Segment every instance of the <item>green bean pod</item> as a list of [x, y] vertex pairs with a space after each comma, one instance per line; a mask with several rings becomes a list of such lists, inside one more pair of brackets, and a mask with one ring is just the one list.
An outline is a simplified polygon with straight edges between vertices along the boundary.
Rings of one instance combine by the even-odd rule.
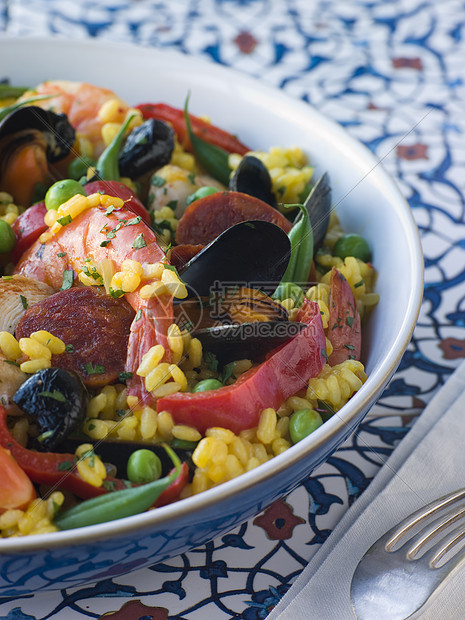
[[295, 282], [301, 284], [307, 283], [313, 258], [313, 234], [309, 216], [307, 209], [302, 205], [284, 205], [287, 208], [298, 206], [300, 211], [291, 230], [288, 234], [291, 244], [291, 254], [287, 269], [281, 281], [282, 283], [289, 282]]
[[96, 167], [96, 171], [100, 180], [115, 181], [119, 181], [120, 179], [118, 160], [127, 128], [132, 120], [137, 115], [133, 113], [128, 116], [111, 142], [102, 153], [97, 161]]
[[14, 86], [7, 84], [0, 84], [0, 99], [15, 98], [19, 97], [30, 89], [29, 87]]
[[57, 95], [39, 95], [24, 100], [20, 102], [15, 102], [15, 103], [1, 109], [0, 112], [0, 121], [7, 117], [10, 113], [21, 107], [40, 101], [49, 99], [54, 97]]
[[188, 104], [189, 96], [187, 96], [184, 108], [184, 116], [188, 135], [197, 158], [201, 165], [216, 179], [228, 187], [231, 170], [229, 166], [229, 153], [225, 150], [215, 145], [209, 143], [203, 140], [195, 134], [192, 129], [188, 111]]
[[61, 530], [78, 528], [110, 521], [130, 516], [144, 512], [156, 501], [163, 491], [173, 483], [181, 473], [181, 463], [175, 452], [169, 446], [163, 445], [171, 459], [176, 469], [165, 477], [143, 485], [112, 492], [87, 500], [69, 509], [55, 519], [54, 524]]

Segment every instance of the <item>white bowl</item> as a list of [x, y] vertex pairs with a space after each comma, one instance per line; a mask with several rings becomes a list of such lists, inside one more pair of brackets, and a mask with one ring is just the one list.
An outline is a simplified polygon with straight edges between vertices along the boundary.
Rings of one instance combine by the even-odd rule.
[[144, 514], [87, 528], [19, 539], [0, 539], [0, 590], [5, 596], [30, 590], [67, 587], [123, 573], [164, 560], [205, 542], [229, 530], [291, 490], [334, 451], [355, 428], [380, 395], [396, 369], [409, 342], [417, 319], [423, 291], [423, 263], [418, 231], [408, 205], [395, 184], [371, 153], [336, 124], [308, 105], [230, 69], [172, 52], [94, 41], [66, 41], [62, 39], [3, 38], [0, 42], [1, 78], [10, 78], [12, 84], [33, 86], [46, 79], [65, 79], [85, 81], [112, 89], [131, 104], [162, 101], [181, 108], [189, 91], [191, 113], [208, 115], [214, 123], [237, 135], [252, 148], [265, 149], [274, 145], [303, 147], [316, 169], [315, 178], [327, 170], [330, 175], [334, 202], [343, 227], [367, 238], [373, 250], [373, 262], [379, 273], [377, 284], [380, 301], [364, 331], [364, 357], [368, 379], [361, 389], [337, 414], [311, 435], [281, 455], [247, 474], [199, 495]]

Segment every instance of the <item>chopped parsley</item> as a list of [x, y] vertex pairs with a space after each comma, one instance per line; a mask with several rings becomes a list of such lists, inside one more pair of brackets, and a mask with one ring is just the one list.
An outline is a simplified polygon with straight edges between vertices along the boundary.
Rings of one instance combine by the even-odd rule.
[[352, 327], [353, 323], [353, 317], [349, 316], [347, 317], [346, 318], [346, 324], [350, 327]]
[[106, 373], [105, 372], [105, 366], [97, 364], [94, 367], [91, 362], [89, 362], [84, 365], [82, 365], [83, 370], [87, 375], [100, 374]]
[[57, 255], [57, 257], [63, 258], [62, 257], [66, 256], [66, 252], [58, 252]]
[[151, 180], [151, 184], [156, 187], [162, 187], [166, 184], [166, 180], [162, 177], [154, 174]]
[[62, 461], [64, 462], [58, 464], [57, 467], [58, 471], [68, 471], [72, 470], [74, 465], [72, 461]]
[[323, 357], [325, 358], [328, 363], [329, 363], [329, 358], [326, 350], [324, 349], [323, 348], [322, 353]]
[[28, 301], [26, 297], [20, 294], [20, 298], [22, 305], [25, 310], [27, 310], [28, 306]]
[[105, 247], [109, 244], [111, 243], [111, 239], [107, 239], [109, 240], [105, 240], [100, 243], [100, 247]]
[[105, 214], [106, 216], [110, 215], [114, 210], [115, 209], [114, 205], [111, 205], [106, 209]]
[[20, 364], [17, 362], [12, 360], [4, 359], [3, 361], [8, 364], [13, 365], [17, 367], [20, 367]]
[[355, 346], [350, 344], [345, 344], [344, 347], [350, 350], [355, 350]]
[[193, 185], [195, 185], [195, 175], [192, 171], [190, 174], [189, 172], [188, 178], [189, 182]]
[[365, 284], [363, 277], [359, 282], [354, 284], [354, 288], [360, 287], [361, 286]]
[[48, 391], [43, 391], [38, 393], [39, 396], [43, 396], [54, 399], [55, 400], [61, 402], [66, 402], [67, 400], [65, 396], [59, 390], [55, 389], [52, 392]]
[[75, 352], [75, 348], [73, 344], [66, 344], [65, 349], [66, 352], [71, 353]]
[[141, 216], [138, 216], [126, 222], [125, 226], [127, 226], [136, 225], [140, 223], [142, 219]]
[[124, 382], [127, 380], [132, 378], [133, 377], [133, 373], [131, 372], [120, 372], [118, 376], [120, 381], [123, 382]]
[[112, 298], [117, 299], [123, 296], [126, 293], [121, 289], [114, 289], [111, 287], [109, 287], [109, 293]]
[[71, 216], [69, 215], [67, 215], [57, 219], [57, 222], [63, 227], [69, 224], [73, 221]]
[[63, 277], [62, 286], [60, 290], [66, 290], [71, 288], [73, 283], [73, 270], [64, 270], [63, 273]]
[[167, 206], [173, 210], [175, 210], [177, 206], [178, 202], [178, 200], [172, 200], [168, 202]]
[[135, 321], [139, 321], [141, 318], [142, 314], [142, 310], [140, 309], [139, 309], [136, 314], [135, 319]]
[[147, 245], [145, 240], [144, 237], [144, 233], [141, 233], [134, 241], [132, 245], [133, 248], [136, 249], [141, 249]]

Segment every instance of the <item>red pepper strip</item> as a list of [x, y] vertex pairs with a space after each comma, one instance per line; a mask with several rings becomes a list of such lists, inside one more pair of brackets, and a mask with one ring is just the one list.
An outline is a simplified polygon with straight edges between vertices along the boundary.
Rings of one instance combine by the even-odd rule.
[[124, 207], [133, 212], [136, 216], [140, 216], [147, 225], [151, 226], [151, 221], [149, 213], [141, 201], [135, 196], [133, 191], [124, 184], [118, 181], [107, 180], [95, 181], [85, 184], [84, 189], [87, 195], [99, 192], [112, 196], [121, 198], [125, 203]]
[[350, 359], [360, 360], [361, 347], [361, 319], [356, 307], [356, 302], [350, 286], [345, 278], [334, 266], [331, 273], [330, 288], [330, 295], [328, 331], [328, 337], [333, 347], [333, 351], [329, 358], [329, 364], [333, 366]]
[[16, 263], [24, 252], [37, 240], [42, 233], [46, 231], [48, 227], [44, 222], [44, 217], [47, 212], [44, 201], [33, 205], [25, 211], [13, 222], [12, 227], [16, 237], [16, 243], [12, 253], [12, 260]]
[[[230, 153], [236, 153], [244, 155], [251, 150], [233, 135], [191, 114], [189, 114], [193, 132], [196, 136], [209, 143], [219, 147]], [[144, 119], [158, 119], [170, 123], [177, 135], [179, 141], [184, 149], [193, 152], [192, 146], [189, 138], [184, 118], [184, 111], [165, 104], [159, 103], [156, 104], [148, 103], [136, 106], [142, 112]]]
[[325, 362], [324, 354], [326, 342], [319, 307], [316, 303], [306, 300], [296, 319], [307, 324], [307, 328], [272, 353], [263, 363], [241, 375], [235, 384], [214, 390], [196, 393], [178, 393], [159, 399], [157, 403], [159, 411], [170, 411], [175, 422], [192, 426], [204, 434], [207, 428], [219, 426], [230, 429], [236, 434], [243, 430], [257, 426], [261, 411], [270, 407], [276, 409], [288, 398], [306, 386], [309, 379], [319, 373]]
[[[189, 469], [187, 464], [184, 461], [181, 466], [181, 472], [177, 478], [171, 483], [171, 485], [162, 492], [155, 503], [154, 502], [153, 507], [160, 507], [172, 503], [178, 499], [181, 492], [186, 485], [188, 481], [189, 473]], [[170, 471], [174, 471], [174, 469]]]
[[[4, 407], [0, 405], [0, 446], [8, 450], [21, 468], [34, 483], [45, 484], [68, 490], [84, 500], [107, 493], [111, 490], [118, 490], [127, 488], [127, 483], [121, 479], [109, 477], [105, 478], [109, 488], [103, 487], [95, 487], [84, 481], [78, 473], [74, 465], [75, 455], [66, 453], [36, 452], [23, 447], [12, 437], [6, 423], [7, 412]], [[164, 505], [176, 500], [187, 482], [189, 472], [187, 464], [183, 462], [180, 476], [160, 495], [155, 505], [159, 506]]]

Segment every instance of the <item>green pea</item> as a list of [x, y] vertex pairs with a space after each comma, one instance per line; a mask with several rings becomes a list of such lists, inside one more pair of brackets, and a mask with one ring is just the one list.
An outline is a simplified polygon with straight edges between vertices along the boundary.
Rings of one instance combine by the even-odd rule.
[[319, 413], [312, 409], [304, 409], [294, 412], [290, 418], [289, 431], [292, 442], [295, 444], [310, 434], [323, 423], [323, 421]]
[[130, 481], [137, 484], [142, 484], [154, 481], [160, 478], [162, 471], [162, 467], [160, 459], [153, 451], [146, 449], [139, 449], [132, 453], [128, 460], [127, 467], [127, 476]]
[[196, 200], [210, 195], [221, 191], [212, 186], [202, 186], [192, 194], [187, 197], [186, 205], [188, 205]]
[[68, 174], [70, 178], [78, 181], [82, 177], [86, 175], [88, 168], [96, 165], [96, 161], [86, 156], [78, 156], [69, 163], [68, 170]]
[[57, 210], [61, 205], [72, 197], [77, 194], [86, 195], [86, 193], [82, 185], [77, 181], [73, 179], [67, 179], [58, 181], [49, 188], [45, 196], [45, 205], [48, 211], [52, 209]]
[[302, 305], [304, 298], [304, 293], [301, 287], [291, 282], [287, 282], [279, 285], [276, 290], [273, 294], [273, 299], [277, 299], [281, 301], [291, 298], [294, 302], [295, 307], [299, 307]]
[[16, 243], [16, 236], [11, 226], [5, 220], [0, 220], [0, 254], [5, 254], [11, 251], [14, 247]]
[[193, 387], [193, 392], [201, 392], [213, 390], [218, 389], [225, 386], [218, 380], [216, 379], [205, 379], [196, 384], [194, 388]]
[[371, 261], [371, 250], [366, 240], [362, 236], [355, 233], [349, 233], [338, 239], [334, 246], [333, 253], [334, 255], [344, 259], [348, 256], [352, 256], [366, 262]]

